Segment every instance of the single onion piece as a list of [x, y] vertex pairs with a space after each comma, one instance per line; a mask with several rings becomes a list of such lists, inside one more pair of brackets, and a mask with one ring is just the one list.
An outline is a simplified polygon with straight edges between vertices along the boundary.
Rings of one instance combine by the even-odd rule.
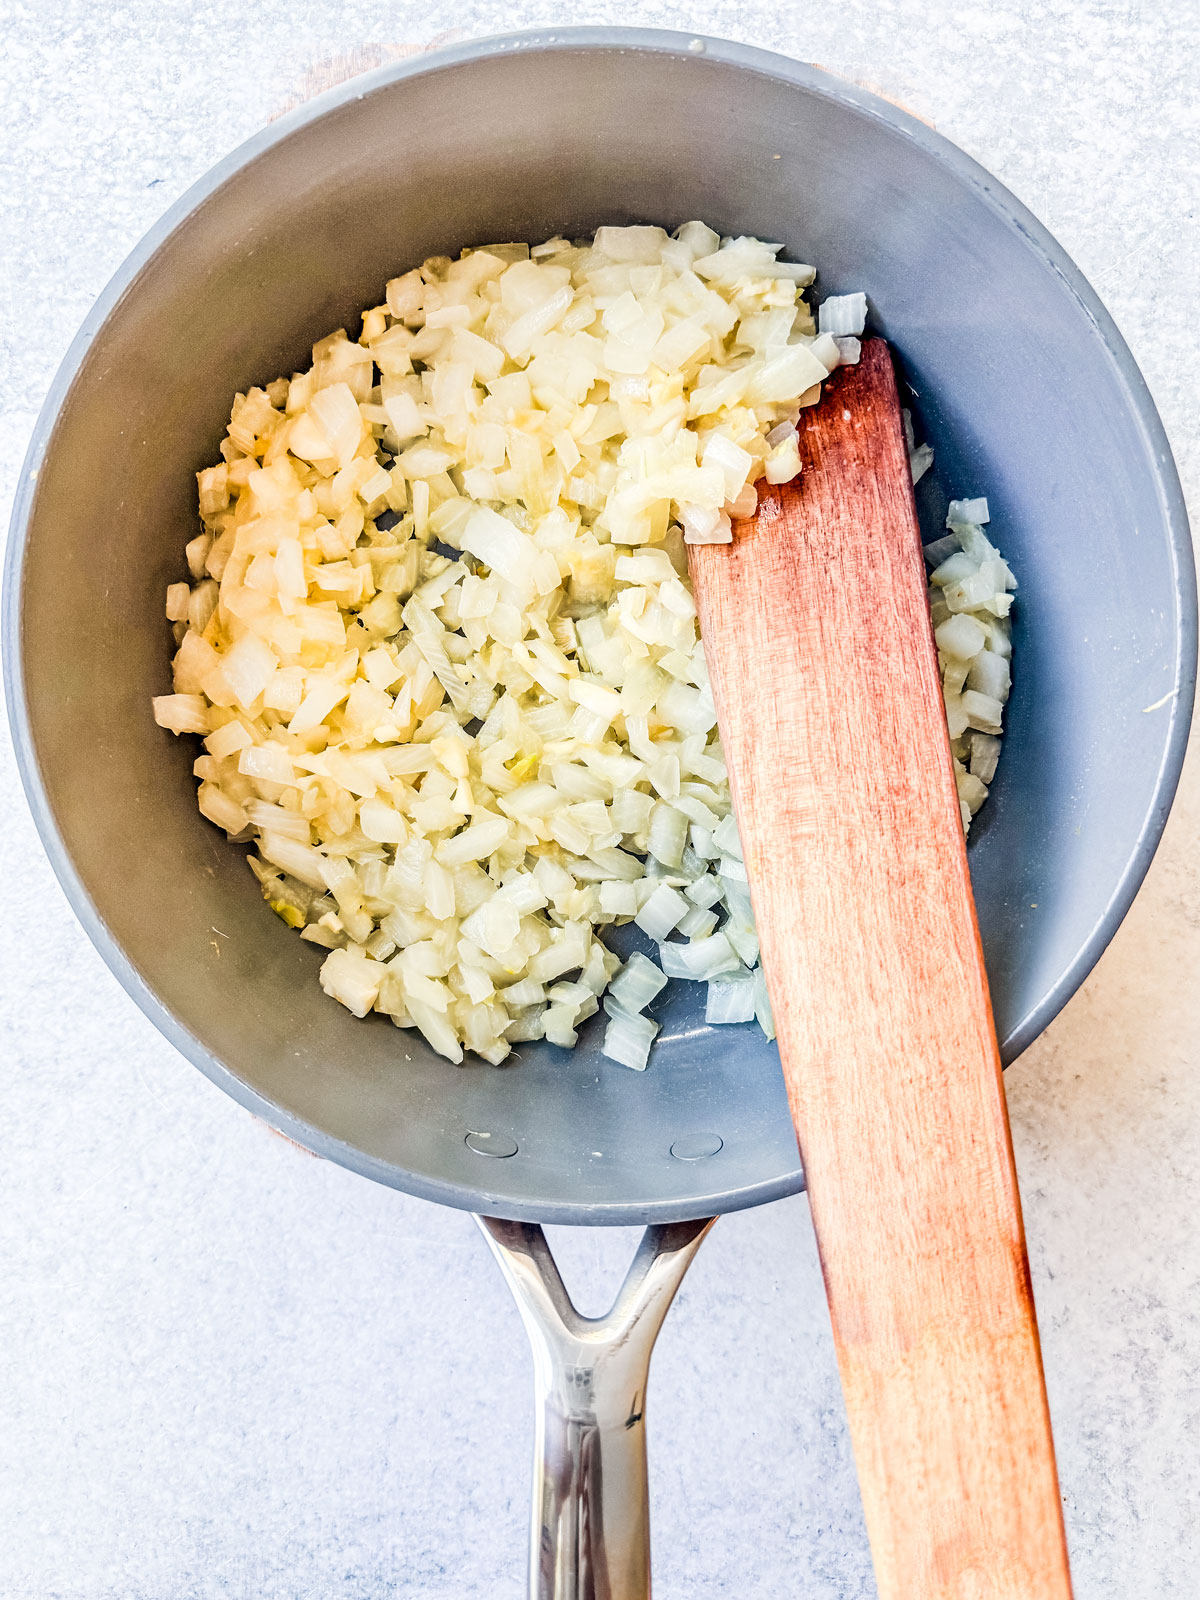
[[633, 1070], [642, 1071], [647, 1067], [650, 1048], [659, 1029], [659, 1024], [639, 1015], [632, 1016], [621, 1013], [610, 1017], [601, 1051], [604, 1056]]
[[709, 1024], [735, 1024], [754, 1020], [756, 999], [754, 982], [749, 972], [726, 979], [712, 980], [707, 986], [705, 1019]]
[[776, 1033], [763, 970], [761, 964], [753, 973], [755, 1009], [755, 1015], [763, 1032], [769, 1040], [774, 1040]]
[[682, 811], [664, 800], [656, 803], [651, 813], [648, 840], [648, 853], [664, 865], [670, 867], [677, 867], [681, 864], [689, 827], [688, 819]]
[[732, 529], [729, 516], [722, 511], [717, 514], [717, 520], [709, 532], [702, 532], [684, 527], [684, 543], [691, 545], [712, 545], [732, 542]]
[[152, 706], [155, 722], [174, 733], [208, 733], [210, 728], [209, 702], [202, 695], [181, 693], [153, 697]]
[[859, 335], [864, 331], [867, 312], [866, 296], [862, 292], [848, 295], [829, 297], [819, 306], [818, 319], [820, 332], [836, 336]]
[[701, 450], [701, 465], [716, 468], [723, 476], [725, 483], [726, 499], [733, 498], [741, 491], [753, 467], [753, 456], [719, 432], [712, 432]]
[[959, 613], [952, 615], [935, 630], [935, 640], [940, 651], [950, 658], [961, 661], [971, 660], [984, 648], [987, 636], [984, 627], [969, 614]]
[[723, 889], [717, 878], [706, 872], [688, 885], [684, 892], [687, 897], [695, 906], [706, 909], [716, 904], [722, 899]]
[[837, 341], [832, 334], [822, 331], [809, 347], [813, 355], [832, 373], [840, 364], [841, 356]]
[[933, 449], [926, 443], [922, 443], [911, 452], [909, 457], [911, 474], [914, 486], [918, 483], [929, 469], [933, 461]]
[[793, 432], [771, 451], [764, 468], [764, 476], [767, 482], [774, 485], [790, 482], [801, 472], [801, 466], [797, 435]]
[[659, 951], [663, 970], [668, 976], [697, 980], [706, 980], [718, 974], [737, 969], [742, 964], [723, 933], [717, 932], [705, 938], [695, 940], [688, 944], [666, 943], [660, 944]]
[[754, 483], [747, 483], [732, 500], [727, 501], [723, 508], [724, 514], [733, 520], [745, 520], [751, 518], [757, 511], [758, 493]]
[[697, 906], [693, 906], [678, 925], [677, 932], [689, 939], [696, 939], [706, 937], [716, 929], [718, 921], [718, 915], [711, 910]]
[[639, 952], [634, 952], [622, 970], [611, 982], [608, 991], [609, 997], [628, 1014], [640, 1013], [661, 991], [668, 981], [661, 969]]
[[686, 503], [679, 506], [679, 521], [684, 530], [685, 539], [689, 533], [702, 539], [717, 527], [720, 519], [720, 511], [718, 507], [696, 504]]
[[689, 910], [689, 904], [677, 891], [666, 884], [659, 884], [639, 911], [634, 921], [652, 939], [660, 941], [677, 926]]
[[736, 819], [731, 811], [721, 821], [713, 831], [713, 839], [724, 854], [735, 856], [740, 860], [744, 857]]
[[320, 980], [323, 988], [360, 1018], [366, 1016], [377, 1000], [381, 984], [386, 973], [386, 967], [362, 953], [351, 949], [338, 949], [330, 952], [320, 970]]
[[983, 525], [988, 523], [990, 519], [988, 500], [984, 497], [965, 500], [954, 500], [950, 502], [946, 518], [946, 527], [952, 528], [960, 524], [968, 524]]

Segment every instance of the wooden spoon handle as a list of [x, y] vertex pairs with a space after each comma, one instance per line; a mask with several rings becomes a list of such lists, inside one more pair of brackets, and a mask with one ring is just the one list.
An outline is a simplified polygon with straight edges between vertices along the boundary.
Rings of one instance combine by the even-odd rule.
[[764, 497], [754, 520], [736, 524], [734, 544], [692, 549], [692, 571], [794, 1121], [807, 1179], [881, 1600], [1062, 1600], [1071, 1594], [1064, 1530], [1004, 1093], [951, 764], [910, 476], [890, 353], [881, 339], [865, 342], [859, 366], [837, 372], [819, 406], [800, 415], [801, 479]]

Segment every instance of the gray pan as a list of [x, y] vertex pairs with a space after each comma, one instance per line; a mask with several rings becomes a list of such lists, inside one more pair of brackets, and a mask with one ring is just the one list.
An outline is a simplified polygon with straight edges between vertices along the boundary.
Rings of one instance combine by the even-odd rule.
[[[647, 1073], [629, 1073], [599, 1056], [600, 1018], [586, 1026], [574, 1054], [537, 1043], [499, 1070], [475, 1062], [456, 1069], [384, 1020], [355, 1021], [318, 988], [318, 954], [272, 916], [239, 856], [196, 812], [190, 748], [153, 725], [147, 701], [167, 684], [170, 641], [161, 606], [195, 524], [193, 472], [214, 458], [234, 392], [307, 364], [312, 341], [378, 301], [386, 278], [432, 254], [488, 241], [586, 233], [602, 222], [707, 220], [725, 232], [757, 232], [820, 268], [819, 293], [865, 289], [876, 329], [893, 343], [937, 464], [918, 491], [929, 538], [937, 533], [949, 494], [987, 494], [996, 538], [1020, 577], [1008, 737], [993, 794], [971, 833], [970, 859], [1002, 1050], [1009, 1061], [1041, 1031], [1083, 979], [1122, 919], [1158, 841], [1182, 760], [1195, 678], [1196, 607], [1191, 548], [1179, 484], [1152, 400], [1113, 322], [1059, 246], [1009, 193], [952, 145], [895, 106], [808, 66], [728, 43], [639, 30], [582, 29], [478, 41], [383, 69], [323, 96], [252, 139], [187, 193], [138, 247], [89, 315], [51, 388], [18, 487], [5, 590], [5, 668], [18, 761], [45, 845], [78, 917], [127, 991], [182, 1053], [244, 1106], [317, 1153], [412, 1194], [498, 1217], [491, 1235], [539, 1338], [563, 1459], [543, 1476], [534, 1569], [539, 1593], [643, 1594], [644, 1458], [625, 1368], [619, 1421], [634, 1447], [618, 1458], [588, 1430], [604, 1410], [603, 1349], [640, 1363], [700, 1229], [680, 1223], [791, 1194], [804, 1184], [775, 1049], [752, 1027], [708, 1028], [696, 986], [673, 985], [656, 1011], [663, 1028]], [[613, 1323], [573, 1323], [534, 1223], [656, 1223]], [[606, 1494], [581, 1513], [572, 1491], [605, 1476]], [[590, 1375], [567, 1400], [554, 1361]]]

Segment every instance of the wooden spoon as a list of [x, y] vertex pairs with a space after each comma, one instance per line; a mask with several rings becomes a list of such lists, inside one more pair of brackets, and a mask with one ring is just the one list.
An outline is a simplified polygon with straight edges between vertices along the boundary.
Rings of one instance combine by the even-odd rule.
[[864, 342], [860, 364], [832, 376], [820, 405], [800, 414], [801, 478], [762, 497], [755, 518], [735, 524], [733, 544], [691, 548], [691, 568], [795, 1128], [803, 1158], [881, 1600], [1065, 1600], [1071, 1592], [1059, 1491], [1000, 1066], [956, 796], [909, 469], [890, 351], [879, 339]]

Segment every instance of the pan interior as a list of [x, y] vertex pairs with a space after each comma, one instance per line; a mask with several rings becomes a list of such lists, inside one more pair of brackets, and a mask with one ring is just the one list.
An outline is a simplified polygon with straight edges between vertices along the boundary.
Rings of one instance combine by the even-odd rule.
[[894, 344], [937, 463], [918, 497], [932, 538], [951, 494], [987, 494], [996, 539], [1019, 575], [1014, 690], [999, 777], [971, 836], [971, 862], [999, 1032], [1010, 1057], [1042, 1027], [1094, 961], [1148, 859], [1175, 774], [1191, 624], [1170, 523], [1173, 476], [1154, 419], [1116, 335], [1083, 299], [1064, 261], [1047, 259], [1037, 227], [966, 161], [905, 117], [813, 71], [752, 52], [629, 33], [606, 43], [467, 47], [421, 67], [385, 70], [254, 143], [186, 203], [172, 232], [139, 253], [94, 335], [78, 344], [59, 383], [60, 410], [35, 441], [23, 567], [7, 598], [21, 613], [13, 713], [40, 824], [81, 916], [135, 997], [194, 1061], [232, 1093], [309, 1146], [400, 1188], [517, 1218], [612, 1222], [692, 1216], [781, 1195], [802, 1183], [776, 1052], [753, 1026], [708, 1028], [699, 986], [672, 985], [649, 1071], [633, 1074], [599, 1056], [603, 1017], [586, 1024], [576, 1052], [524, 1045], [506, 1067], [451, 1066], [381, 1018], [359, 1023], [320, 992], [319, 956], [271, 915], [240, 855], [197, 814], [190, 768], [196, 749], [154, 727], [147, 701], [167, 684], [170, 641], [161, 601], [195, 525], [193, 472], [214, 458], [234, 393], [308, 363], [311, 343], [379, 300], [385, 280], [430, 255], [489, 241], [587, 233], [603, 222], [706, 220], [726, 233], [758, 233], [819, 268], [818, 293], [866, 290], [876, 328]]

